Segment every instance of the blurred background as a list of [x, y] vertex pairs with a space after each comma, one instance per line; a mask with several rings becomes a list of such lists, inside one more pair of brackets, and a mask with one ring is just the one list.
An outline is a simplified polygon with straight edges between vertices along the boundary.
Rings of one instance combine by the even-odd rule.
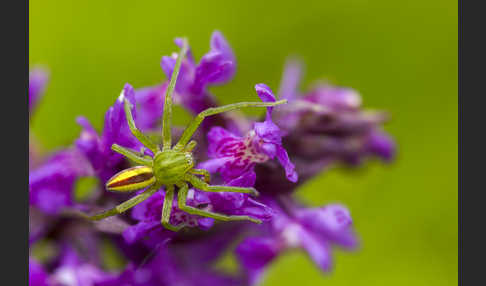
[[[320, 272], [303, 252], [290, 252], [283, 256], [269, 269], [263, 285], [440, 285], [457, 285], [458, 271], [457, 257], [458, 249], [458, 186], [457, 40], [457, 1], [447, 0], [411, 1], [361, 0], [275, 1], [73, 1], [31, 0], [29, 4], [29, 66], [43, 65], [50, 70], [51, 78], [45, 95], [34, 116], [31, 127], [39, 141], [49, 150], [69, 145], [81, 130], [74, 120], [77, 115], [85, 115], [100, 131], [104, 113], [120, 93], [124, 83], [129, 82], [136, 88], [159, 83], [165, 78], [160, 67], [160, 57], [176, 50], [172, 39], [177, 36], [187, 36], [197, 59], [209, 49], [210, 33], [216, 29], [222, 31], [236, 53], [238, 67], [235, 79], [227, 85], [210, 89], [222, 103], [255, 99], [254, 84], [262, 82], [277, 90], [286, 56], [299, 55], [307, 66], [301, 90], [305, 90], [313, 81], [324, 77], [337, 84], [354, 88], [361, 93], [365, 107], [390, 111], [392, 119], [385, 128], [397, 140], [399, 153], [395, 162], [389, 165], [372, 161], [356, 171], [338, 168], [325, 172], [302, 187], [298, 195], [310, 205], [319, 206], [329, 202], [341, 202], [349, 207], [362, 242], [362, 248], [354, 254], [336, 250], [334, 271], [325, 274]], [[189, 116], [176, 108], [176, 123], [185, 123]]]

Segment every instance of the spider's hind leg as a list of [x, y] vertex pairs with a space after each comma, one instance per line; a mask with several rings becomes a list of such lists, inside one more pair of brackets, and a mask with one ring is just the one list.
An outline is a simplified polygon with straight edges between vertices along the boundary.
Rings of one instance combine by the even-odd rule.
[[188, 192], [189, 187], [185, 182], [180, 188], [178, 192], [178, 205], [179, 209], [184, 211], [190, 214], [197, 215], [205, 217], [209, 217], [215, 219], [223, 221], [251, 221], [259, 224], [263, 222], [258, 219], [249, 216], [239, 215], [227, 215], [208, 211], [189, 206], [186, 203]]
[[105, 218], [108, 217], [123, 213], [138, 204], [147, 199], [156, 192], [159, 188], [160, 187], [156, 185], [152, 185], [152, 186], [142, 193], [122, 203], [111, 209], [105, 211], [96, 215], [88, 216], [86, 218], [97, 221]]

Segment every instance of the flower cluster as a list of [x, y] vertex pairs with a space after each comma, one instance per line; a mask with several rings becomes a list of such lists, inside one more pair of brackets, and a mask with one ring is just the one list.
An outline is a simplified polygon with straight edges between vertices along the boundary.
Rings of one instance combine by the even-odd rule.
[[[30, 234], [29, 285], [102, 285], [258, 285], [267, 266], [283, 252], [294, 248], [303, 249], [322, 271], [330, 271], [332, 264], [332, 248], [336, 246], [351, 250], [357, 248], [359, 240], [354, 231], [349, 210], [338, 203], [313, 208], [301, 204], [294, 194], [302, 183], [321, 173], [325, 169], [340, 163], [350, 166], [362, 165], [367, 158], [377, 157], [386, 162], [392, 160], [395, 152], [394, 141], [380, 128], [387, 118], [385, 113], [362, 110], [360, 95], [352, 89], [320, 84], [305, 92], [298, 91], [301, 69], [299, 62], [289, 60], [277, 95], [265, 84], [255, 84], [256, 95], [264, 102], [276, 101], [276, 97], [289, 100], [287, 105], [267, 108], [263, 118], [247, 118], [240, 115], [219, 115], [206, 121], [196, 135], [199, 144], [196, 154], [197, 168], [208, 170], [212, 176], [211, 183], [256, 188], [262, 195], [256, 198], [240, 193], [207, 193], [194, 188], [190, 189], [187, 202], [189, 206], [230, 215], [245, 215], [265, 221], [262, 225], [245, 222], [223, 222], [186, 213], [173, 204], [170, 223], [185, 226], [180, 232], [166, 230], [160, 223], [162, 206], [165, 194], [164, 188], [126, 213], [93, 223], [72, 215], [77, 212], [107, 209], [127, 199], [128, 195], [105, 192], [104, 185], [111, 176], [132, 164], [110, 148], [114, 143], [151, 155], [130, 132], [125, 116], [123, 99], [130, 101], [135, 123], [143, 132], [160, 133], [160, 123], [168, 81], [149, 87], [134, 89], [129, 83], [124, 86], [120, 96], [105, 113], [103, 129], [99, 133], [84, 116], [76, 119], [82, 130], [73, 145], [41, 158], [30, 151], [31, 160], [39, 163], [30, 166], [29, 185], [30, 211]], [[236, 72], [236, 60], [231, 48], [220, 32], [213, 32], [209, 50], [197, 64], [191, 53], [183, 60], [175, 89], [174, 102], [194, 114], [219, 104], [207, 87], [229, 82]], [[40, 69], [30, 73], [29, 98], [29, 113], [33, 111], [47, 82], [47, 74]], [[238, 262], [238, 270], [230, 273], [217, 264], [229, 252]], [[177, 55], [162, 57], [161, 66], [169, 79], [174, 69]], [[95, 181], [83, 198], [77, 196], [79, 186], [87, 177]], [[181, 127], [173, 127], [175, 134], [180, 134]], [[175, 44], [181, 46], [181, 39], [175, 39]]]

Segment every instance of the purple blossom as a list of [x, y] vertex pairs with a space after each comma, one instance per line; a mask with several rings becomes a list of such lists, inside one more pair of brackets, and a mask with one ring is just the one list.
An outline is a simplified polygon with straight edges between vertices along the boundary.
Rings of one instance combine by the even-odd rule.
[[[79, 137], [75, 142], [76, 146], [84, 155], [88, 159], [96, 173], [103, 183], [107, 181], [114, 174], [121, 169], [120, 164], [124, 164], [125, 160], [123, 156], [111, 150], [111, 146], [115, 143], [122, 146], [138, 150], [142, 147], [141, 143], [131, 134], [126, 120], [124, 108], [124, 99], [126, 98], [131, 104], [131, 111], [136, 121], [137, 118], [135, 92], [131, 85], [126, 84], [117, 100], [108, 110], [105, 115], [104, 127], [101, 136], [100, 136], [85, 117], [77, 117], [77, 123], [83, 127]], [[153, 94], [157, 94], [157, 88], [150, 90], [144, 90], [141, 97], [144, 101], [144, 106], [151, 105], [146, 102], [151, 102], [156, 103]], [[147, 127], [151, 125], [150, 120], [146, 118], [145, 122]], [[154, 116], [148, 112], [149, 116]]]
[[53, 286], [69, 286], [73, 285], [80, 286], [93, 286], [114, 277], [114, 274], [107, 273], [99, 268], [95, 265], [86, 262], [81, 259], [74, 249], [69, 246], [64, 246], [63, 253], [60, 262], [60, 264], [49, 278]]
[[117, 277], [110, 280], [104, 281], [96, 286], [115, 286], [122, 285], [145, 286], [168, 286], [172, 285], [189, 286], [197, 285], [204, 286], [225, 286], [229, 285], [236, 286], [244, 286], [242, 279], [238, 277], [233, 277], [229, 275], [221, 273], [211, 269], [208, 263], [194, 259], [191, 255], [181, 256], [174, 252], [172, 248], [165, 247], [161, 247], [150, 261], [140, 267], [135, 267], [133, 264], [129, 265], [123, 273]]
[[[79, 205], [73, 201], [74, 182], [81, 177], [96, 176], [100, 182], [99, 189], [113, 174], [131, 165], [126, 159], [110, 149], [114, 143], [140, 152], [142, 145], [130, 132], [126, 121], [123, 100], [128, 99], [137, 126], [144, 132], [159, 131], [168, 82], [135, 90], [129, 84], [125, 85], [120, 96], [105, 114], [103, 130], [99, 134], [85, 117], [76, 119], [82, 130], [73, 147], [56, 152], [38, 166], [31, 165], [29, 180], [30, 204], [29, 245], [44, 238], [62, 246], [61, 257], [47, 263], [45, 268], [33, 259], [29, 261], [29, 285], [91, 285], [95, 286], [128, 285], [140, 286], [161, 285], [255, 285], [260, 281], [267, 266], [284, 252], [295, 248], [304, 250], [323, 272], [332, 268], [332, 248], [336, 246], [350, 250], [356, 249], [358, 243], [348, 209], [342, 205], [334, 204], [313, 208], [301, 205], [292, 199], [292, 194], [298, 186], [333, 164], [344, 162], [351, 166], [359, 165], [367, 158], [377, 157], [389, 162], [395, 155], [395, 143], [381, 128], [387, 117], [386, 113], [363, 110], [359, 93], [349, 88], [320, 84], [303, 93], [298, 91], [302, 70], [299, 62], [294, 60], [286, 66], [279, 93], [280, 97], [288, 100], [289, 104], [267, 109], [265, 117], [255, 122], [233, 115], [215, 116], [206, 121], [194, 137], [198, 142], [194, 156], [198, 161], [205, 160], [197, 166], [213, 173], [213, 183], [244, 187], [255, 187], [262, 195], [256, 198], [241, 193], [221, 192], [209, 193], [190, 188], [187, 203], [195, 208], [231, 215], [246, 215], [266, 222], [261, 226], [248, 222], [215, 223], [213, 219], [189, 214], [178, 209], [177, 202], [173, 202], [170, 224], [186, 226], [178, 232], [166, 230], [160, 223], [165, 193], [161, 190], [123, 215], [116, 216], [94, 223], [65, 215], [61, 211], [68, 208], [108, 209], [135, 194], [114, 194], [103, 191]], [[236, 62], [232, 50], [220, 32], [215, 31], [211, 37], [210, 50], [197, 64], [190, 51], [183, 61], [173, 100], [194, 114], [218, 104], [207, 88], [231, 81], [236, 69]], [[101, 267], [100, 246], [101, 241], [115, 243], [128, 263], [119, 273], [108, 273]], [[238, 242], [242, 242], [234, 249], [241, 266], [237, 273], [229, 274], [214, 267], [221, 257]], [[35, 104], [45, 82], [31, 80], [29, 88], [29, 108]], [[269, 86], [258, 84], [254, 87], [264, 103], [276, 100]], [[171, 76], [177, 56], [162, 57], [161, 66], [167, 76]], [[181, 129], [174, 127], [176, 138]], [[78, 252], [72, 246], [79, 246], [82, 252]], [[181, 39], [176, 39], [176, 44], [181, 46]], [[153, 155], [148, 149], [144, 154]]]
[[38, 67], [33, 69], [29, 72], [29, 91], [28, 89], [29, 97], [29, 117], [37, 105], [40, 99], [43, 95], [46, 85], [48, 81], [48, 72], [42, 68]]
[[38, 263], [34, 258], [30, 257], [29, 258], [29, 286], [46, 286], [50, 285], [48, 282], [48, 275], [41, 264]]
[[329, 271], [332, 265], [331, 252], [331, 246], [335, 244], [347, 249], [354, 249], [357, 245], [357, 240], [352, 229], [352, 221], [348, 210], [343, 205], [329, 205], [319, 208], [306, 208], [298, 207], [294, 203], [286, 205], [286, 211], [276, 204], [271, 205], [278, 213], [269, 224], [267, 233], [258, 237], [250, 237], [245, 239], [236, 249], [236, 254], [239, 259], [242, 266], [249, 276], [249, 282], [253, 285], [259, 282], [266, 266], [285, 250], [291, 248], [300, 248], [304, 249], [313, 261], [324, 271]]
[[[137, 117], [137, 114], [135, 92], [133, 88], [130, 84], [125, 84], [121, 94], [112, 106], [108, 110], [105, 115], [105, 119], [104, 126], [101, 138], [103, 150], [111, 149], [112, 144], [116, 143], [122, 146], [138, 150], [142, 145], [130, 132], [124, 109], [124, 101], [126, 98], [131, 105], [131, 111], [135, 121]], [[118, 158], [122, 158], [123, 157], [119, 154], [112, 152], [112, 155]], [[112, 159], [114, 161], [118, 161], [120, 160]]]
[[[207, 87], [211, 85], [217, 85], [228, 82], [233, 78], [236, 68], [236, 62], [235, 57], [231, 48], [224, 37], [219, 31], [214, 31], [211, 37], [210, 46], [210, 51], [201, 58], [199, 64], [196, 64], [190, 51], [187, 57], [183, 60], [180, 72], [177, 80], [176, 89], [175, 101], [180, 103], [192, 112], [196, 114], [211, 106], [215, 106], [215, 101], [211, 94], [207, 91]], [[170, 57], [166, 56], [162, 57], [161, 66], [169, 81], [176, 61], [176, 54]], [[176, 45], [181, 46], [181, 39], [176, 39]]]
[[[46, 85], [48, 81], [48, 74], [46, 70], [42, 68], [33, 68], [29, 73], [29, 91], [28, 89], [29, 97], [29, 118], [31, 117], [44, 93]], [[41, 147], [34, 136], [33, 136], [29, 130], [29, 169], [37, 167], [41, 160]]]
[[[292, 182], [296, 182], [298, 178], [294, 165], [290, 161], [288, 154], [282, 145], [282, 134], [279, 128], [273, 122], [271, 117], [273, 108], [271, 106], [267, 111], [266, 117], [264, 122], [257, 122], [253, 124], [253, 129], [248, 132], [245, 137], [238, 136], [220, 127], [214, 127], [209, 131], [208, 136], [209, 145], [208, 150], [208, 155], [211, 159], [201, 164], [201, 167], [212, 172], [220, 172], [224, 181], [230, 182], [243, 176], [248, 177], [254, 177], [254, 166], [259, 163], [263, 163], [276, 157], [284, 168], [288, 180]], [[255, 88], [260, 98], [265, 102], [276, 101], [270, 88], [263, 84], [257, 84]]]
[[[128, 228], [123, 232], [123, 236], [128, 243], [132, 243], [146, 236], [152, 238], [152, 241], [162, 241], [165, 239], [172, 238], [175, 234], [174, 232], [166, 229], [161, 226], [161, 217], [162, 207], [164, 200], [164, 193], [160, 191], [143, 202], [134, 207], [131, 215], [138, 223]], [[203, 230], [210, 229], [214, 222], [212, 218], [201, 217], [196, 215], [191, 215], [178, 209], [177, 204], [174, 200], [171, 214], [170, 223], [176, 226], [183, 225], [190, 228], [197, 227]], [[192, 206], [202, 208], [210, 203], [209, 199], [205, 193], [189, 189], [187, 203]]]
[[29, 198], [30, 204], [36, 207], [46, 213], [51, 214], [56, 214], [64, 208], [74, 205], [73, 194], [72, 190], [75, 182], [80, 176], [88, 176], [93, 174], [92, 170], [89, 164], [79, 152], [75, 149], [66, 149], [55, 154], [42, 165], [38, 168], [30, 171], [29, 178]]
[[[207, 193], [193, 189], [189, 189], [187, 200], [188, 205], [201, 209], [216, 212], [224, 213], [228, 215], [246, 215], [263, 220], [269, 220], [273, 215], [272, 209], [261, 203], [249, 197], [246, 194], [222, 192], [218, 193]], [[145, 237], [144, 242], [152, 246], [156, 246], [159, 242], [173, 239], [177, 234], [160, 226], [161, 215], [164, 198], [164, 193], [161, 190], [143, 202], [134, 207], [131, 215], [138, 223], [127, 228], [123, 231], [123, 236], [128, 243], [133, 243]], [[177, 226], [182, 225], [188, 228], [197, 228], [205, 231], [211, 228], [214, 223], [214, 219], [189, 214], [179, 209], [177, 205], [177, 201], [174, 201], [171, 213], [170, 224]]]
[[165, 83], [148, 87], [146, 87], [135, 90], [135, 99], [137, 107], [138, 116], [135, 118], [137, 127], [143, 131], [156, 129], [159, 125], [163, 113], [164, 99], [165, 94], [168, 83]]
[[219, 213], [223, 213], [229, 215], [245, 215], [264, 221], [270, 220], [273, 216], [274, 212], [271, 208], [255, 199], [251, 198], [247, 194], [235, 193], [226, 193], [223, 192], [219, 193], [213, 193], [207, 194], [211, 202], [211, 210]]
[[[395, 145], [391, 138], [381, 131], [380, 125], [386, 121], [388, 116], [384, 113], [362, 110], [362, 100], [358, 92], [349, 88], [338, 87], [327, 84], [317, 84], [308, 92], [302, 95], [297, 91], [298, 83], [294, 77], [300, 78], [301, 66], [297, 61], [290, 61], [286, 66], [280, 90], [281, 96], [287, 98], [291, 103], [278, 109], [275, 115], [275, 121], [289, 136], [288, 140], [290, 144], [299, 142], [298, 151], [303, 151], [305, 155], [318, 157], [331, 156], [351, 163], [355, 163], [352, 158], [370, 155], [376, 155], [387, 161], [391, 160], [395, 152]], [[312, 143], [307, 140], [313, 140], [319, 143], [311, 148], [305, 148], [304, 144]]]
[[[223, 213], [229, 215], [245, 215], [264, 221], [270, 220], [274, 214], [273, 210], [269, 207], [246, 194], [241, 193], [223, 192], [218, 192], [216, 193], [209, 193], [207, 194], [211, 202], [211, 210], [219, 213]], [[254, 185], [256, 177], [255, 172], [247, 172], [230, 181], [227, 185], [243, 187], [250, 187]]]
[[362, 110], [360, 95], [354, 89], [333, 86], [326, 84], [317, 84], [307, 93], [298, 92], [298, 87], [302, 72], [301, 64], [296, 60], [292, 60], [287, 63], [279, 91], [281, 97], [287, 99], [290, 103], [277, 107], [273, 115], [273, 122], [281, 129], [282, 144], [290, 155], [300, 179], [297, 185], [281, 179], [282, 175], [278, 167], [270, 161], [255, 166], [257, 175], [255, 185], [257, 189], [269, 195], [283, 194], [293, 192], [297, 186], [320, 172], [326, 167], [330, 167], [339, 162], [343, 162], [351, 166], [358, 166], [367, 158], [377, 157], [387, 162], [391, 161], [394, 157], [395, 151], [395, 142], [383, 131], [381, 126], [388, 118], [387, 114], [382, 112]]

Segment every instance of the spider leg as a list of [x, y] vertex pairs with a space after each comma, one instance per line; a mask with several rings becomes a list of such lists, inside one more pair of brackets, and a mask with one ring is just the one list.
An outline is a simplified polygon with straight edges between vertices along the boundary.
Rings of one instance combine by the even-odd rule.
[[124, 102], [124, 107], [125, 113], [129, 127], [129, 128], [131, 132], [138, 140], [155, 154], [160, 150], [157, 144], [153, 143], [150, 138], [145, 135], [136, 127], [130, 108], [130, 103], [126, 98]]
[[93, 220], [99, 220], [122, 213], [126, 211], [145, 200], [155, 193], [159, 189], [159, 185], [153, 184], [155, 185], [150, 186], [147, 190], [140, 194], [120, 204], [113, 208], [92, 216], [87, 217], [88, 219]]
[[195, 147], [196, 147], [197, 143], [195, 140], [191, 140], [185, 147], [185, 151], [188, 152], [192, 152]]
[[183, 57], [184, 57], [188, 49], [188, 44], [186, 38], [181, 41], [183, 42], [181, 50], [177, 57], [175, 66], [174, 67], [169, 84], [166, 91], [165, 98], [163, 114], [163, 129], [162, 133], [163, 137], [163, 149], [170, 149], [172, 144], [171, 132], [172, 108], [172, 95], [175, 88], [176, 82], [180, 69]]
[[192, 120], [184, 131], [179, 141], [176, 146], [176, 148], [182, 148], [186, 145], [205, 117], [233, 110], [240, 109], [246, 107], [269, 107], [278, 105], [283, 104], [287, 102], [287, 100], [281, 100], [274, 102], [244, 102], [236, 103], [218, 107], [209, 108], [201, 112]]
[[142, 165], [148, 166], [152, 167], [152, 159], [142, 157], [133, 151], [127, 148], [121, 146], [117, 144], [113, 144], [111, 147], [112, 150], [126, 157], [136, 163]]
[[194, 175], [190, 174], [186, 174], [185, 179], [193, 185], [194, 187], [203, 191], [212, 192], [233, 192], [246, 193], [254, 196], [258, 196], [259, 194], [257, 190], [251, 187], [250, 188], [244, 187], [225, 186], [219, 185], [210, 185]]
[[251, 221], [255, 223], [262, 223], [262, 221], [258, 219], [249, 216], [239, 215], [227, 215], [203, 210], [187, 205], [186, 202], [188, 191], [188, 186], [185, 182], [181, 187], [178, 192], [178, 208], [190, 214], [213, 218], [218, 220], [225, 221], [243, 221], [247, 220]]
[[190, 173], [197, 175], [202, 175], [204, 177], [204, 181], [209, 184], [210, 182], [210, 174], [207, 170], [203, 169], [194, 169], [190, 170]]
[[183, 226], [184, 225], [174, 226], [169, 222], [170, 220], [170, 215], [171, 213], [174, 196], [174, 187], [175, 186], [171, 185], [167, 186], [165, 194], [161, 218], [161, 223], [165, 228], [175, 232], [179, 231]]

